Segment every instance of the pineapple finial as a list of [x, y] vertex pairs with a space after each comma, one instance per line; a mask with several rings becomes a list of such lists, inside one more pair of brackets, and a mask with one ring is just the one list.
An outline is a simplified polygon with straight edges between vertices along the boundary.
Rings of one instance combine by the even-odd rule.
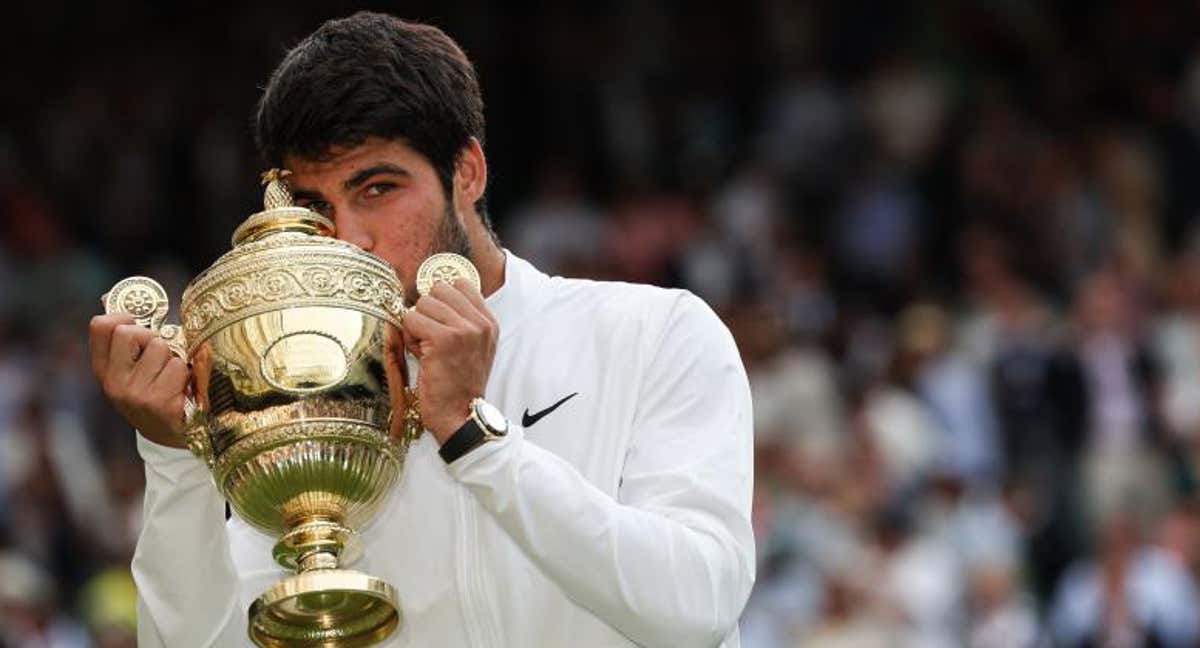
[[290, 207], [294, 205], [292, 196], [286, 184], [285, 178], [292, 173], [286, 169], [272, 168], [262, 174], [261, 181], [267, 187], [264, 194], [264, 209], [269, 210], [284, 207]]

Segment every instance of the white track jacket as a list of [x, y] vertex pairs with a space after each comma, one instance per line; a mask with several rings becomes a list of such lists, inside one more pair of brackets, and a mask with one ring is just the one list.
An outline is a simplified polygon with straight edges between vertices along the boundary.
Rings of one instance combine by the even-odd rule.
[[[508, 252], [503, 286], [485, 300], [501, 325], [498, 346], [485, 395], [511, 422], [505, 439], [484, 444], [447, 467], [429, 433], [412, 444], [402, 475], [377, 519], [362, 531], [365, 557], [349, 567], [382, 578], [397, 588], [403, 625], [383, 646], [429, 648], [658, 646], [673, 647], [739, 647], [737, 622], [755, 578], [755, 558], [751, 525], [752, 463], [751, 401], [744, 368], [729, 332], [704, 302], [684, 290], [550, 277]], [[138, 437], [146, 474], [144, 522], [132, 566], [139, 593], [139, 647], [248, 647], [247, 610], [253, 600], [287, 573], [270, 558], [274, 541], [235, 517], [226, 522], [223, 502], [205, 466], [186, 451], [158, 445]], [[526, 412], [536, 414], [574, 393], [562, 405], [523, 428]]]

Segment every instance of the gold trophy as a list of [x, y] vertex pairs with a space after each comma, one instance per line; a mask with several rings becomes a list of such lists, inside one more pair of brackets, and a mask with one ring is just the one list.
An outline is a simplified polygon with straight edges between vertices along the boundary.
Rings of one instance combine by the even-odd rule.
[[[400, 347], [399, 326], [405, 311], [402, 286], [390, 266], [380, 258], [332, 237], [334, 223], [314, 212], [294, 205], [279, 170], [265, 173], [264, 210], [248, 218], [233, 234], [233, 248], [189, 284], [182, 296], [181, 327], [163, 324], [168, 308], [165, 290], [151, 278], [133, 277], [118, 282], [103, 299], [106, 311], [131, 313], [139, 323], [158, 331], [178, 355], [190, 363], [193, 383], [187, 405], [186, 437], [191, 450], [210, 467], [216, 486], [240, 517], [257, 529], [278, 539], [272, 552], [276, 563], [296, 572], [265, 591], [249, 608], [248, 635], [258, 646], [368, 646], [389, 637], [401, 624], [400, 602], [393, 587], [379, 578], [344, 568], [362, 554], [356, 531], [376, 515], [398, 477], [410, 443], [422, 430]], [[461, 256], [438, 254], [422, 265], [423, 283], [465, 277], [479, 285], [475, 268]]]

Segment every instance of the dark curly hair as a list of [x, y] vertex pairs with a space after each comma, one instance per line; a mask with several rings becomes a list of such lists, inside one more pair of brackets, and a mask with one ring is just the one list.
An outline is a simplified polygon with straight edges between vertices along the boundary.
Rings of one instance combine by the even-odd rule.
[[[336, 147], [355, 146], [372, 137], [400, 140], [428, 159], [437, 173], [448, 199], [451, 195], [456, 164], [472, 136], [483, 143], [485, 126], [482, 97], [474, 68], [460, 47], [440, 29], [379, 13], [359, 12], [349, 17], [328, 21], [290, 50], [270, 77], [259, 103], [256, 120], [256, 140], [267, 165], [279, 167], [285, 154], [320, 160]], [[483, 198], [475, 205], [486, 227], [491, 228]]]

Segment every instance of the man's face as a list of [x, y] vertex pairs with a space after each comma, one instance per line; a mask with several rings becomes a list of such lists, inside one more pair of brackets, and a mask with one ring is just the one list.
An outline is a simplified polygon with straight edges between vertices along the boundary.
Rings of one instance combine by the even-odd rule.
[[334, 150], [327, 160], [316, 161], [286, 155], [284, 162], [291, 173], [287, 180], [297, 204], [309, 208], [335, 221], [336, 237], [356, 245], [383, 258], [395, 269], [405, 289], [406, 300], [410, 305], [416, 300], [415, 277], [419, 264], [431, 254], [445, 251], [470, 256], [470, 248], [463, 225], [452, 202], [448, 200], [434, 168], [426, 158], [402, 142], [371, 137], [360, 146]]

